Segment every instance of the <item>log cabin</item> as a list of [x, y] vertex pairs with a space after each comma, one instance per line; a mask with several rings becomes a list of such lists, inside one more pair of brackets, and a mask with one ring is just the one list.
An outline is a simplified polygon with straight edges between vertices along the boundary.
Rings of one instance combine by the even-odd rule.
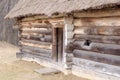
[[12, 18], [16, 19], [18, 28], [19, 28], [19, 35], [18, 33], [19, 39], [20, 51], [21, 52], [17, 53], [17, 57], [23, 60], [32, 61], [34, 61], [44, 66], [54, 68], [59, 70], [65, 73], [66, 74], [71, 73], [77, 76], [83, 77], [92, 80], [120, 80], [120, 0], [19, 0], [19, 1], [15, 6], [9, 13], [5, 18]]

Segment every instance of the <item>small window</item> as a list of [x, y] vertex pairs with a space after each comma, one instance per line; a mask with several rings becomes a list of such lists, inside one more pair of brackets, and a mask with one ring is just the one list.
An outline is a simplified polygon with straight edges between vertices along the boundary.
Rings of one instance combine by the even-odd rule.
[[86, 40], [84, 44], [84, 46], [91, 46], [89, 45], [93, 42], [90, 40]]

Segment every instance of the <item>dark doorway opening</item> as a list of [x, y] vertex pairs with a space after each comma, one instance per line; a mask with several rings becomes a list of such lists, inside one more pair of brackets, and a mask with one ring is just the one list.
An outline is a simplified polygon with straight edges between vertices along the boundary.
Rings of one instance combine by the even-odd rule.
[[56, 28], [57, 30], [57, 60], [58, 62], [62, 62], [63, 54], [63, 28]]

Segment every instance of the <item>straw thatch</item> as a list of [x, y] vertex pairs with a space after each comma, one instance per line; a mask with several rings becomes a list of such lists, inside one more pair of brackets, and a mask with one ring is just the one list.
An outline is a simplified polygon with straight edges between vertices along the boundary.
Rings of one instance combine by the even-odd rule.
[[6, 17], [8, 18], [21, 17], [19, 16], [33, 15], [40, 14], [51, 15], [55, 13], [68, 13], [72, 11], [81, 10], [92, 9], [97, 7], [98, 8], [102, 8], [107, 5], [113, 6], [114, 5], [118, 5], [120, 4], [120, 0], [20, 0], [18, 3]]

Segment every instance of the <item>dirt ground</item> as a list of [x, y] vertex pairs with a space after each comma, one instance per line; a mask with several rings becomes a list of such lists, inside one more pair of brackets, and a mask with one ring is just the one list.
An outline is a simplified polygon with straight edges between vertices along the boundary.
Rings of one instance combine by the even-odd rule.
[[57, 74], [45, 75], [41, 75], [35, 72], [34, 73], [34, 69], [39, 69], [43, 67], [38, 64], [34, 62], [30, 62], [22, 61], [17, 60], [15, 56], [16, 52], [20, 51], [19, 50], [18, 48], [12, 45], [5, 42], [0, 42], [0, 80], [87, 80], [85, 79], [84, 79], [77, 77], [73, 75], [67, 75], [67, 76], [61, 73]]

